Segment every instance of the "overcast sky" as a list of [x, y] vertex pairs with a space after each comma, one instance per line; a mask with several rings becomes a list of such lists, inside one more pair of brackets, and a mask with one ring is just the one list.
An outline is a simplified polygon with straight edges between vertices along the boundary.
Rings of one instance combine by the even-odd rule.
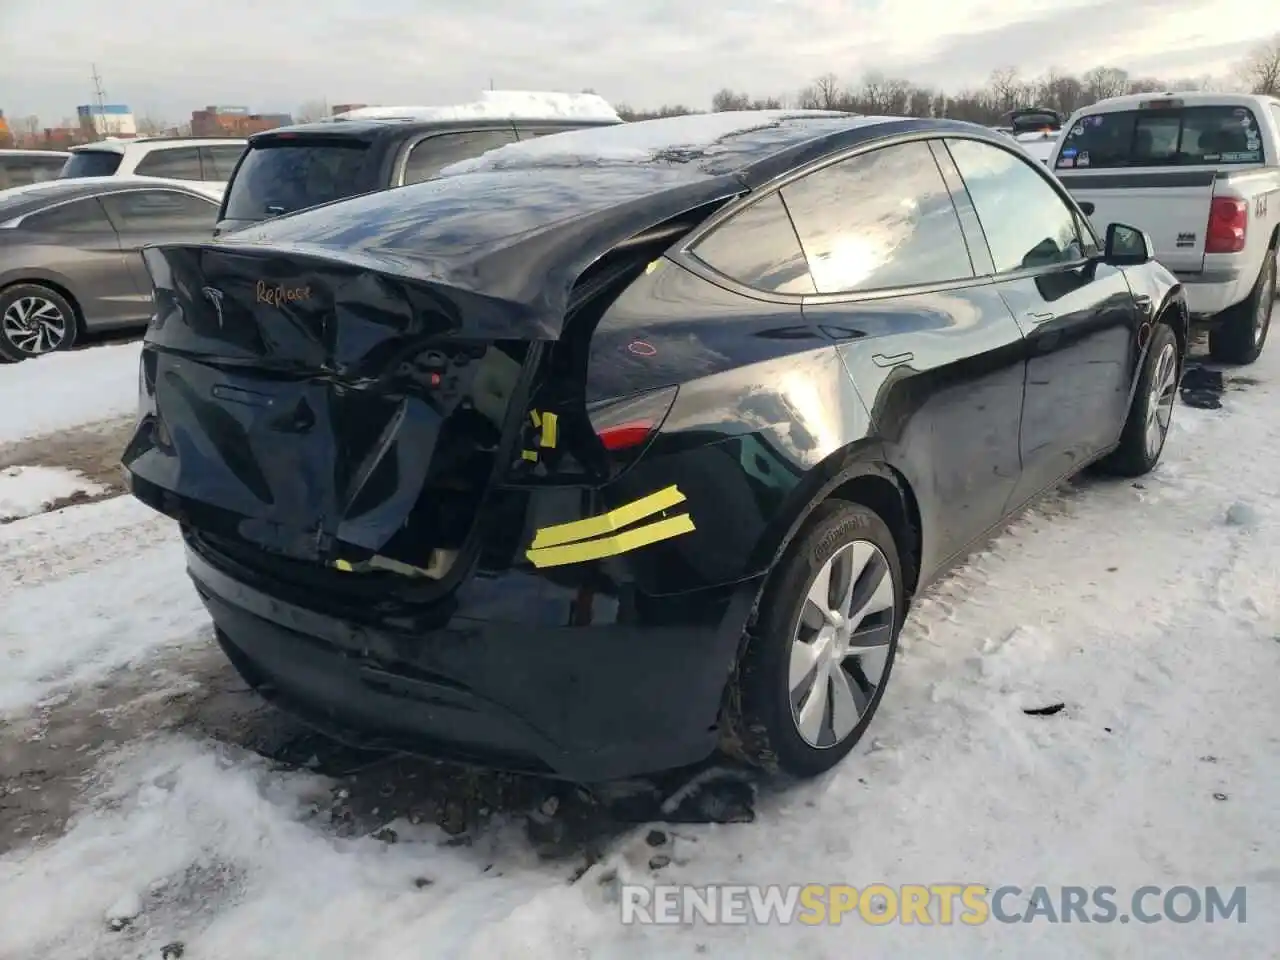
[[759, 95], [791, 93], [827, 70], [853, 81], [869, 68], [951, 89], [982, 82], [996, 66], [1014, 66], [1030, 76], [1052, 65], [1075, 72], [1103, 64], [1169, 78], [1227, 71], [1258, 39], [1280, 28], [1280, 14], [1263, 25], [1264, 0], [687, 0], [0, 0], [0, 109], [11, 118], [35, 113], [51, 126], [93, 99], [91, 64], [96, 64], [109, 102], [129, 104], [138, 116], [178, 122], [206, 104], [244, 105], [256, 112], [293, 112], [305, 101], [434, 104], [473, 100], [491, 81], [500, 89], [578, 90], [590, 86], [615, 103], [648, 106], [679, 102], [706, 109], [714, 92], [725, 85]]

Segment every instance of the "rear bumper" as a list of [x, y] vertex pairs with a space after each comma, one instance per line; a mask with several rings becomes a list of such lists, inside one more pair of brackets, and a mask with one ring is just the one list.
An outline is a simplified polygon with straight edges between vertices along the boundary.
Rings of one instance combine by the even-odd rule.
[[721, 697], [759, 580], [665, 598], [638, 598], [605, 622], [586, 622], [580, 610], [572, 620], [541, 615], [556, 604], [532, 605], [526, 622], [486, 620], [471, 609], [434, 629], [372, 628], [285, 602], [251, 585], [225, 559], [188, 544], [188, 571], [216, 625], [220, 642], [236, 668], [267, 700], [347, 743], [596, 782], [695, 763], [713, 752]]
[[1174, 273], [1185, 290], [1189, 312], [1193, 320], [1203, 323], [1212, 321], [1225, 310], [1244, 298], [1248, 292], [1248, 282], [1242, 292], [1240, 272], [1237, 268], [1220, 268], [1197, 273]]

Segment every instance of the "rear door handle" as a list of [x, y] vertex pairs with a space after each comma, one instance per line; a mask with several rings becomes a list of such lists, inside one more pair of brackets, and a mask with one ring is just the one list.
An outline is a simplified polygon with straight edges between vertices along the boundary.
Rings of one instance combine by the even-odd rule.
[[1025, 317], [1031, 322], [1037, 324], [1045, 322], [1054, 319], [1056, 315], [1051, 312], [1028, 312]]
[[1150, 313], [1153, 302], [1151, 297], [1146, 295], [1137, 295], [1134, 299], [1135, 304], [1143, 313]]

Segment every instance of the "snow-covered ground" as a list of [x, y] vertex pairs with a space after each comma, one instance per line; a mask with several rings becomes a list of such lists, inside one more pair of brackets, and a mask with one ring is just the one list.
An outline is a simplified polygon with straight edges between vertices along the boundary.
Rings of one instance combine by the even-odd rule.
[[34, 466], [15, 466], [0, 469], [0, 524], [40, 513], [52, 503], [79, 496], [95, 496], [105, 491], [102, 486], [86, 479], [76, 472], [56, 467]]
[[[0, 959], [160, 957], [163, 944], [182, 942], [187, 960], [474, 958], [666, 958], [1029, 957], [1275, 957], [1280, 925], [1280, 513], [1275, 496], [1280, 468], [1280, 346], [1273, 346], [1213, 411], [1178, 405], [1163, 465], [1138, 483], [1089, 480], [1047, 500], [926, 596], [913, 609], [888, 696], [867, 740], [836, 771], [816, 783], [762, 785], [753, 824], [665, 827], [667, 865], [654, 868], [644, 826], [624, 833], [579, 877], [579, 864], [539, 860], [512, 812], [457, 845], [436, 827], [394, 821], [395, 835], [344, 837], [322, 813], [332, 796], [329, 782], [180, 727], [102, 749], [67, 830], [15, 846], [0, 859]], [[101, 678], [210, 643], [171, 528], [122, 498], [0, 526], [0, 759], [6, 728], [43, 736], [32, 716], [79, 697]], [[1247, 886], [1247, 923], [899, 925], [627, 927], [619, 923], [618, 879], [644, 883], [761, 883], [1110, 885], [1125, 893], [1145, 884]], [[0, 814], [26, 797], [18, 783], [0, 791]], [[1060, 703], [1051, 717], [1022, 712]], [[178, 681], [162, 670], [157, 690]]]
[[137, 405], [140, 344], [135, 342], [102, 346], [56, 354], [33, 361], [0, 366], [0, 446], [28, 437], [39, 436], [132, 413]]

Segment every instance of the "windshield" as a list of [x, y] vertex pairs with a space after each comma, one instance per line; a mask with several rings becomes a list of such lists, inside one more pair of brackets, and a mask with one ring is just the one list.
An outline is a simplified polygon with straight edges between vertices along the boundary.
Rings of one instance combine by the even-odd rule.
[[1247, 107], [1209, 106], [1161, 108], [1107, 113], [1083, 117], [1068, 131], [1055, 167], [1100, 169], [1140, 166], [1176, 166], [1260, 163], [1263, 159], [1260, 132], [1255, 116]]
[[366, 191], [363, 166], [368, 144], [352, 141], [329, 141], [323, 142], [255, 145], [245, 155], [229, 186], [224, 217], [228, 219], [257, 221], [344, 198]]
[[74, 151], [66, 161], [58, 175], [60, 179], [79, 177], [113, 176], [119, 168], [123, 155], [117, 151], [94, 150]]

